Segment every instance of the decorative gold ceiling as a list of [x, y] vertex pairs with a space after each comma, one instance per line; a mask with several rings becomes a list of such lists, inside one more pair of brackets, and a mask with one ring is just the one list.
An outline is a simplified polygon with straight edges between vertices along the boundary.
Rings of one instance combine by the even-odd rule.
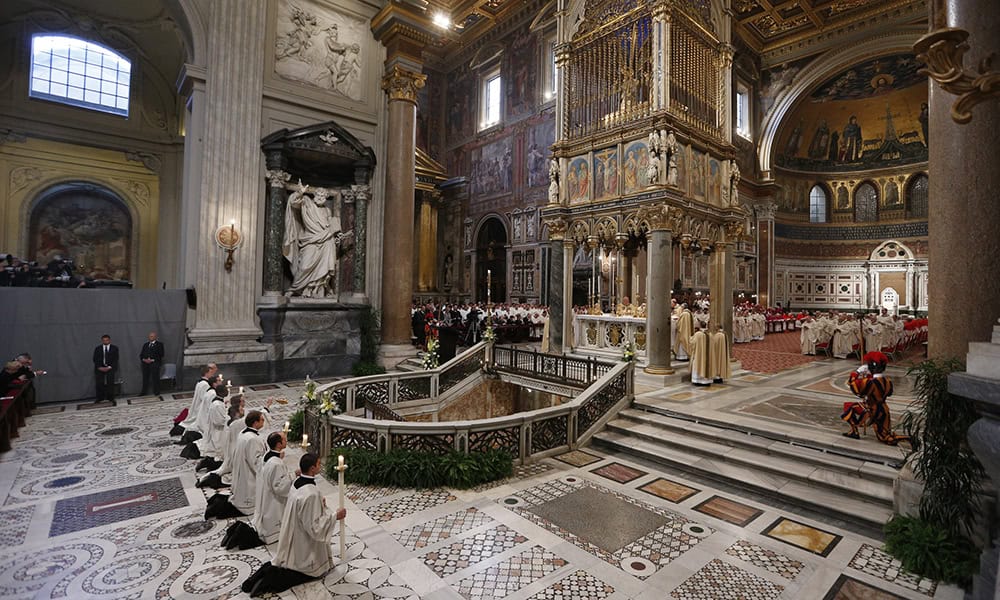
[[902, 5], [908, 4], [913, 0], [733, 0], [733, 7], [738, 23], [738, 29], [746, 40], [761, 50], [768, 50], [793, 40], [829, 30], [887, 12]]
[[521, 2], [517, 0], [427, 0], [426, 5], [427, 12], [432, 18], [435, 12], [442, 12], [450, 17], [452, 24], [451, 31], [459, 36], [463, 36], [468, 33], [481, 27], [487, 27], [493, 24], [507, 11], [517, 7]]

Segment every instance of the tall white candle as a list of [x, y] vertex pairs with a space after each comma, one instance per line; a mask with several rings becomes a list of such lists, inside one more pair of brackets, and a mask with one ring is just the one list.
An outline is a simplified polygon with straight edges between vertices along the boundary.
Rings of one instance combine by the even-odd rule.
[[304, 449], [305, 448], [309, 446], [308, 439], [308, 434], [303, 434], [302, 439], [301, 445]]
[[[344, 472], [347, 467], [344, 461], [344, 455], [338, 455], [338, 479], [339, 501], [339, 508], [343, 510], [345, 503], [345, 489]], [[340, 547], [341, 561], [346, 560], [346, 533], [345, 529], [346, 523], [344, 518], [340, 525]]]

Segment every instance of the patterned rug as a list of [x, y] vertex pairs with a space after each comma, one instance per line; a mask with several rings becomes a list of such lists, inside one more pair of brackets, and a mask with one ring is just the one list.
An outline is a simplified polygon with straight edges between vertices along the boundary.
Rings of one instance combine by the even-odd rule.
[[819, 360], [829, 360], [822, 356], [810, 356], [801, 354], [800, 337], [799, 331], [766, 334], [763, 340], [744, 343], [734, 345], [734, 355], [741, 363], [743, 369], [760, 373], [775, 373], [793, 368]]

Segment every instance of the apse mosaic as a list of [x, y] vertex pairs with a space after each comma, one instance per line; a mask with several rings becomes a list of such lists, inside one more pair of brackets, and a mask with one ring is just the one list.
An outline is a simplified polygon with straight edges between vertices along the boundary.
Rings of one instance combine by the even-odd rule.
[[790, 115], [786, 116], [779, 139], [777, 163], [781, 166], [802, 170], [823, 171], [861, 170], [910, 164], [927, 160], [928, 134], [928, 113], [926, 77], [918, 73], [919, 64], [913, 54], [897, 54], [876, 58], [844, 70], [825, 82], [808, 97], [800, 102]]

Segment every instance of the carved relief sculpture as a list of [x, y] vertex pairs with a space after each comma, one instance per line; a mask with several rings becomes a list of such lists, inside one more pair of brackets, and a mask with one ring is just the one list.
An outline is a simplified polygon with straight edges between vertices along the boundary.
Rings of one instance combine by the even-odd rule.
[[549, 177], [550, 181], [548, 193], [548, 198], [549, 204], [559, 204], [559, 164], [557, 159], [554, 158], [549, 160]]
[[654, 130], [648, 137], [649, 155], [649, 160], [647, 168], [647, 173], [646, 177], [649, 185], [653, 185], [659, 182], [660, 153], [662, 149], [662, 145], [659, 132]]
[[732, 206], [739, 206], [739, 197], [738, 186], [741, 176], [740, 170], [736, 161], [731, 159], [730, 164], [730, 172], [729, 205]]
[[678, 145], [674, 134], [671, 130], [665, 137], [665, 149], [668, 155], [667, 185], [676, 187], [678, 184], [678, 161], [677, 159]]

